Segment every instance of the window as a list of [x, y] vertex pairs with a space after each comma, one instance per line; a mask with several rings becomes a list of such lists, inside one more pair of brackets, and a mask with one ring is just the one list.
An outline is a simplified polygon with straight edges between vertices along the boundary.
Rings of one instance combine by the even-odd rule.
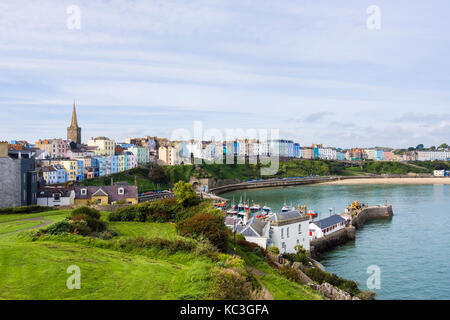
[[100, 204], [102, 203], [102, 200], [101, 199], [97, 199], [97, 203]]
[[287, 233], [286, 231], [287, 235], [287, 238], [289, 238], [289, 227], [287, 227]]
[[81, 189], [81, 195], [87, 195], [87, 189]]
[[299, 224], [298, 227], [298, 233], [301, 234], [302, 232], [301, 228], [301, 224]]
[[281, 239], [284, 239], [284, 230], [285, 229], [281, 228]]
[[54, 201], [60, 201], [61, 195], [60, 193], [56, 193], [52, 195], [54, 196], [53, 197]]

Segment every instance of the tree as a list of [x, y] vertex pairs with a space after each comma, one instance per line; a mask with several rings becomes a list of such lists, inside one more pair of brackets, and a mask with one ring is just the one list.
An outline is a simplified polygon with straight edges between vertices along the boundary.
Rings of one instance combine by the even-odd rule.
[[420, 144], [416, 146], [416, 150], [423, 150], [424, 149], [424, 145], [422, 144]]
[[449, 146], [445, 143], [443, 143], [437, 148], [442, 149], [447, 149], [448, 147]]
[[157, 165], [153, 167], [149, 173], [149, 178], [152, 182], [159, 183], [166, 183], [167, 181], [167, 176], [163, 167], [158, 165]]
[[177, 201], [185, 207], [198, 203], [199, 198], [198, 197], [196, 193], [190, 184], [191, 183], [185, 182], [180, 180], [180, 181], [175, 184], [173, 189], [175, 194], [177, 197]]

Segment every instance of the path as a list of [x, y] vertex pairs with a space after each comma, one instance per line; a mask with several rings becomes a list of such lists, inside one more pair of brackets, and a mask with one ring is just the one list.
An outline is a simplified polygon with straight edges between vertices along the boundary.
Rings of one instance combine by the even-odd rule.
[[257, 280], [261, 286], [261, 295], [259, 299], [262, 300], [276, 300], [267, 288], [262, 282], [262, 281], [259, 279], [265, 275], [265, 273], [264, 272], [248, 265], [246, 265], [246, 267], [247, 271], [253, 275]]
[[25, 221], [41, 221], [45, 222], [36, 226], [26, 228], [1, 234], [0, 235], [0, 236], [25, 231], [36, 229], [44, 227], [53, 223], [54, 221], [49, 220], [41, 217], [36, 217], [32, 218], [29, 218], [11, 221], [1, 222], [0, 223], [16, 222]]

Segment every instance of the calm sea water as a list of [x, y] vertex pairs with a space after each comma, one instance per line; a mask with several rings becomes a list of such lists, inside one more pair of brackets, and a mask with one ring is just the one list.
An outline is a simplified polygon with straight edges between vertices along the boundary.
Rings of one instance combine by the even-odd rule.
[[304, 204], [319, 212], [319, 219], [328, 216], [330, 207], [337, 213], [342, 213], [349, 203], [355, 200], [363, 201], [371, 205], [381, 204], [387, 202], [393, 205], [394, 216], [391, 220], [371, 221], [356, 231], [356, 240], [341, 246], [325, 254], [325, 259], [321, 261], [327, 271], [359, 282], [361, 289], [367, 289], [366, 283], [369, 276], [366, 269], [373, 264], [381, 269], [381, 288], [373, 291], [377, 292], [377, 299], [450, 299], [450, 185], [350, 185], [346, 186], [330, 185], [313, 185], [286, 188], [260, 189], [232, 192], [221, 195], [238, 203], [241, 196], [259, 203], [261, 206], [266, 204], [279, 212], [284, 202], [295, 205]]

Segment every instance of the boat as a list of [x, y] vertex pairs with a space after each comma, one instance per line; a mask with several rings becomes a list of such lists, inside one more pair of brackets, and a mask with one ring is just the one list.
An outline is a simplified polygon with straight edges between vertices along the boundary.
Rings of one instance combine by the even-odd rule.
[[314, 218], [318, 216], [318, 212], [317, 211], [309, 210], [307, 214], [312, 217]]
[[264, 205], [262, 209], [265, 213], [269, 213], [271, 210], [271, 208], [265, 205], [265, 207]]
[[227, 206], [226, 201], [221, 201], [223, 202], [219, 202], [214, 204], [216, 207], [220, 207], [223, 208]]
[[250, 212], [254, 213], [260, 211], [261, 211], [261, 206], [258, 204], [254, 204], [249, 208], [250, 210]]

